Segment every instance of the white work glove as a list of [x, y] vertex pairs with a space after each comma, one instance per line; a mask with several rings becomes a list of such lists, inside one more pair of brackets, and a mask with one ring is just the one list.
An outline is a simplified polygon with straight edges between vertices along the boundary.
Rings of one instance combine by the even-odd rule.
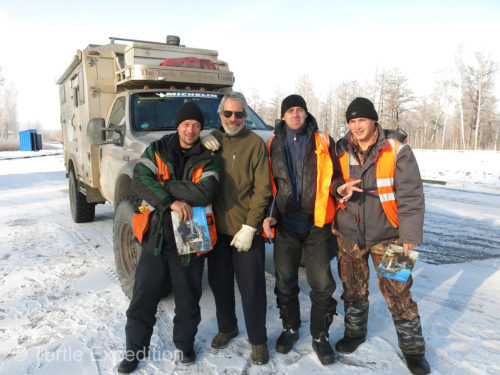
[[204, 147], [211, 151], [216, 151], [221, 147], [220, 143], [215, 136], [209, 134], [204, 136], [203, 136], [199, 139]]
[[241, 229], [234, 235], [233, 239], [230, 244], [230, 245], [235, 247], [240, 253], [242, 251], [247, 252], [251, 248], [252, 242], [257, 229], [247, 225], [243, 224]]

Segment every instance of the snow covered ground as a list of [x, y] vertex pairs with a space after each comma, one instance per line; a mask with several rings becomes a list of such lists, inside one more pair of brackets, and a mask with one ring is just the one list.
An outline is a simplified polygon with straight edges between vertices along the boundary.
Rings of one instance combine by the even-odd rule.
[[414, 150], [416, 157], [418, 161], [421, 173], [423, 179], [446, 181], [448, 185], [467, 187], [477, 186], [484, 187], [484, 186], [500, 188], [500, 152], [496, 151], [472, 151], [436, 150]]
[[[124, 352], [125, 311], [129, 301], [122, 292], [115, 273], [111, 239], [113, 212], [109, 204], [96, 207], [96, 221], [86, 224], [74, 224], [69, 213], [67, 182], [64, 173], [63, 156], [49, 149], [34, 154], [43, 157], [27, 158], [24, 152], [0, 153], [0, 305], [0, 374], [113, 374]], [[447, 181], [446, 186], [426, 185], [426, 235], [420, 258], [415, 268], [413, 294], [419, 305], [427, 347], [427, 356], [434, 374], [500, 374], [500, 303], [498, 296], [500, 253], [500, 152], [421, 151], [416, 150], [423, 178]], [[185, 368], [176, 361], [171, 337], [173, 302], [170, 296], [161, 302], [152, 342], [151, 358], [140, 365], [138, 374], [407, 374], [389, 312], [378, 288], [373, 271], [371, 278], [370, 313], [368, 339], [354, 354], [338, 356], [336, 363], [328, 367], [322, 366], [312, 350], [308, 329], [310, 306], [305, 275], [301, 274], [302, 327], [300, 340], [288, 355], [277, 354], [273, 348], [281, 326], [273, 292], [272, 251], [270, 246], [267, 250], [268, 337], [271, 360], [266, 366], [252, 365], [240, 303], [237, 303], [240, 333], [227, 348], [219, 352], [210, 348], [211, 338], [217, 331], [213, 298], [205, 279], [202, 301], [202, 318], [195, 346], [199, 358], [194, 365]], [[336, 342], [343, 334], [343, 305], [339, 303], [338, 313], [330, 330], [331, 343]], [[335, 279], [340, 285], [335, 262], [331, 262]], [[341, 284], [334, 296], [340, 301]]]

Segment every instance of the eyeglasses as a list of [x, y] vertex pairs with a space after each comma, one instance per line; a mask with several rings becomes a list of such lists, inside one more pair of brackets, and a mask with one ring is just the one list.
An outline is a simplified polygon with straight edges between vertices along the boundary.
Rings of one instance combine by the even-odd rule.
[[224, 110], [222, 113], [225, 118], [231, 118], [233, 114], [234, 112], [234, 114], [237, 119], [241, 119], [245, 117], [246, 116], [245, 112], [237, 111], [236, 112]]

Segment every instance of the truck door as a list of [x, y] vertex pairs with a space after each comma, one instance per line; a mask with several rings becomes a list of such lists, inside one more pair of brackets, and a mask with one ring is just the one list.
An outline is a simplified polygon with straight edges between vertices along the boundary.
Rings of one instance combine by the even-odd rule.
[[[124, 159], [123, 146], [119, 144], [107, 144], [102, 146], [100, 154], [100, 181], [101, 191], [106, 199], [109, 201], [114, 202], [114, 191], [115, 183], [118, 173], [126, 163]], [[126, 121], [126, 98], [123, 96], [119, 96], [116, 100], [112, 107], [112, 109], [106, 122], [106, 127], [110, 129], [114, 127], [125, 125]], [[119, 140], [120, 138], [118, 132], [106, 132], [107, 140]]]

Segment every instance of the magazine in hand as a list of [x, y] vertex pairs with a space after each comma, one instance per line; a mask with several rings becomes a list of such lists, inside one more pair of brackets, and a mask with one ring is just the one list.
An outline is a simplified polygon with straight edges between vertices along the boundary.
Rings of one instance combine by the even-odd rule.
[[388, 246], [388, 247], [381, 261], [377, 270], [377, 274], [381, 276], [390, 278], [399, 281], [406, 282], [410, 276], [413, 268], [417, 260], [419, 253], [413, 250], [408, 250], [408, 255], [404, 256], [404, 247], [392, 244]]
[[183, 255], [212, 249], [206, 216], [206, 212], [205, 207], [192, 207], [193, 213], [193, 218], [186, 222], [181, 220], [177, 212], [171, 211], [173, 229], [174, 231], [174, 235], [179, 255]]

